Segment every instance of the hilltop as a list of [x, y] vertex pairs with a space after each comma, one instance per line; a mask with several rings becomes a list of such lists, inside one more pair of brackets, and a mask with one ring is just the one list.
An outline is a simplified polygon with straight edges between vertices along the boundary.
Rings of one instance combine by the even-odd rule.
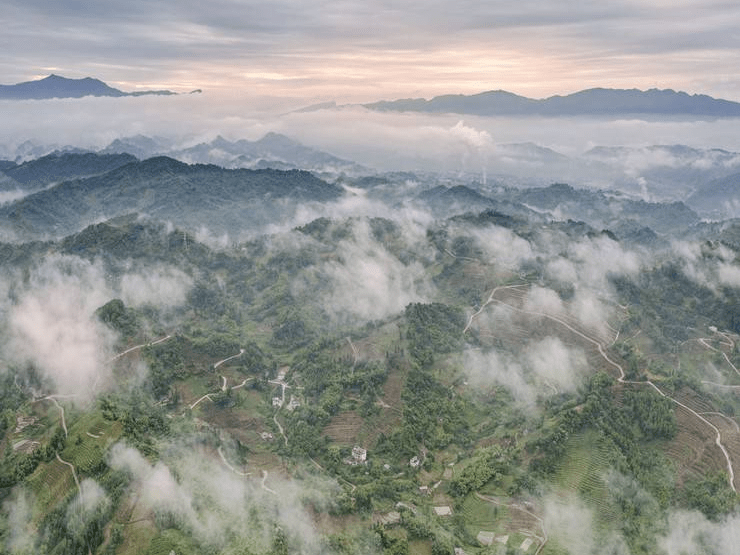
[[420, 98], [385, 101], [363, 104], [367, 109], [385, 111], [452, 113], [486, 116], [537, 116], [558, 117], [575, 116], [612, 117], [642, 115], [650, 116], [703, 117], [721, 118], [730, 117], [740, 117], [740, 103], [698, 94], [690, 95], [682, 91], [652, 89], [651, 90], [594, 88], [563, 96], [557, 95], [542, 99], [532, 99], [501, 90], [489, 91], [471, 95], [442, 95], [428, 100]]
[[10, 85], [0, 85], [0, 99], [20, 100], [64, 98], [80, 98], [88, 96], [98, 96], [117, 97], [151, 95], [173, 95], [177, 93], [166, 90], [161, 90], [126, 92], [116, 89], [97, 79], [90, 77], [74, 79], [52, 74], [44, 78]]
[[[2, 222], [22, 223], [47, 239], [0, 243], [0, 371], [0, 544], [10, 550], [60, 554], [205, 553], [383, 555], [505, 552], [552, 555], [575, 551], [583, 541], [632, 553], [653, 553], [685, 531], [687, 518], [710, 539], [735, 529], [738, 500], [740, 345], [739, 222], [703, 222], [683, 203], [642, 201], [562, 183], [525, 189], [397, 172], [326, 182], [304, 171], [234, 170], [156, 157], [60, 183], [2, 207]], [[199, 229], [238, 221], [267, 220], [259, 232], [225, 242], [212, 241]], [[98, 165], [70, 158], [59, 172], [89, 171]]]

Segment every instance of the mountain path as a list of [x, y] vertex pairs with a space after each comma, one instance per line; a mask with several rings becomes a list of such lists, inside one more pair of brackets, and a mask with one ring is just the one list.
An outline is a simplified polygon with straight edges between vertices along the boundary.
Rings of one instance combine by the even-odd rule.
[[626, 375], [621, 365], [620, 365], [608, 357], [601, 342], [585, 334], [560, 318], [541, 312], [525, 310], [511, 305], [503, 301], [494, 298], [496, 291], [500, 289], [519, 287], [523, 286], [506, 286], [494, 288], [485, 304], [472, 316], [464, 331], [465, 332], [472, 323], [474, 317], [480, 314], [487, 305], [494, 302], [517, 312], [546, 318], [560, 324], [573, 333], [595, 345], [602, 358], [619, 372], [618, 382], [623, 384], [640, 385], [646, 385], [651, 387], [660, 395], [670, 400], [693, 415], [702, 422], [711, 428], [716, 433], [715, 442], [725, 457], [729, 478], [729, 484], [734, 493], [738, 493], [734, 483], [735, 475], [731, 459], [729, 453], [723, 444], [720, 430], [713, 424], [697, 412], [665, 393], [654, 383], [650, 380], [640, 381], [625, 380]]

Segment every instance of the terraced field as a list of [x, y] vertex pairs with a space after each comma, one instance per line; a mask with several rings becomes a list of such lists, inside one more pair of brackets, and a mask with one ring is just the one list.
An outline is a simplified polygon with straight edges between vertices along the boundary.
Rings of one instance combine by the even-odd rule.
[[714, 433], [708, 426], [686, 410], [679, 407], [676, 411], [676, 417], [678, 425], [678, 432], [675, 438], [665, 445], [663, 452], [677, 464], [677, 475], [679, 479], [687, 475], [700, 476], [712, 471], [726, 471], [723, 454], [714, 442]]
[[619, 510], [611, 503], [606, 481], [607, 475], [612, 465], [607, 450], [600, 446], [597, 431], [572, 435], [567, 442], [567, 451], [555, 473], [554, 482], [560, 489], [557, 494], [564, 497], [570, 494], [578, 494], [595, 512], [597, 522], [604, 526], [613, 524], [619, 517]]
[[53, 459], [49, 462], [40, 464], [27, 480], [27, 482], [36, 500], [38, 507], [44, 512], [55, 506], [72, 492], [76, 492], [75, 484], [71, 469], [56, 459]]
[[324, 433], [334, 442], [342, 446], [351, 447], [356, 444], [359, 436], [365, 425], [365, 419], [356, 411], [352, 410], [341, 412], [332, 418], [331, 422], [324, 428]]

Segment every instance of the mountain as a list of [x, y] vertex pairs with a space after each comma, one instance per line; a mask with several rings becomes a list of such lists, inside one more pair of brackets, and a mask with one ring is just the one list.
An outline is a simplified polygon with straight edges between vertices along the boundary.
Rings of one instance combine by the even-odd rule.
[[134, 156], [142, 160], [148, 158], [159, 155], [163, 155], [171, 149], [171, 145], [166, 139], [158, 137], [154, 138], [143, 135], [138, 135], [130, 137], [117, 138], [105, 148], [99, 152], [103, 154], [121, 154], [126, 153]]
[[368, 109], [383, 111], [406, 111], [436, 113], [454, 113], [487, 116], [546, 116], [550, 117], [573, 116], [597, 116], [606, 117], [638, 115], [696, 117], [740, 117], [740, 103], [697, 94], [691, 95], [681, 91], [650, 89], [651, 90], [594, 88], [563, 96], [554, 96], [541, 100], [524, 97], [503, 90], [489, 91], [473, 95], [443, 95], [427, 100], [419, 98], [377, 102], [363, 105]]
[[148, 215], [160, 221], [175, 221], [184, 228], [197, 230], [204, 226], [215, 232], [236, 232], [280, 222], [299, 206], [313, 201], [324, 202], [336, 199], [344, 191], [337, 186], [329, 184], [304, 171], [252, 170], [241, 169], [229, 170], [210, 165], [189, 165], [167, 157], [158, 157], [127, 164], [104, 174], [88, 178], [70, 180], [28, 196], [16, 202], [0, 207], [0, 218], [14, 234], [32, 237], [73, 233], [92, 223], [132, 212]]
[[55, 152], [54, 153], [4, 169], [0, 165], [0, 169], [6, 175], [24, 186], [24, 189], [31, 191], [58, 181], [87, 177], [104, 173], [135, 161], [135, 157], [129, 154], [98, 154], [90, 152], [83, 153]]
[[535, 187], [519, 190], [505, 190], [497, 199], [519, 204], [556, 220], [575, 220], [585, 222], [595, 227], [618, 228], [634, 228], [634, 222], [641, 222], [640, 227], [648, 227], [660, 233], [678, 233], [699, 222], [700, 218], [690, 207], [681, 202], [647, 202], [619, 194], [609, 193], [600, 190], [578, 189], [564, 183], [556, 183], [546, 187]]
[[181, 150], [168, 152], [167, 155], [190, 163], [212, 163], [227, 167], [246, 168], [301, 169], [320, 172], [341, 173], [365, 173], [367, 169], [355, 163], [312, 148], [282, 134], [270, 132], [257, 141], [241, 140], [231, 142], [219, 136], [209, 143], [203, 143]]
[[187, 163], [214, 164], [227, 168], [270, 169], [279, 169], [283, 170], [298, 169], [335, 174], [340, 173], [354, 174], [367, 173], [371, 171], [356, 163], [310, 147], [279, 133], [270, 132], [257, 141], [243, 140], [229, 141], [219, 135], [211, 141], [184, 148], [176, 148], [164, 138], [153, 138], [141, 135], [116, 139], [100, 153], [129, 153], [141, 159], [164, 155]]
[[686, 199], [687, 204], [705, 216], [715, 219], [736, 218], [740, 213], [740, 173], [733, 174], [716, 179], [705, 184]]
[[0, 85], [0, 99], [18, 100], [64, 98], [80, 98], [88, 96], [102, 96], [115, 97], [153, 95], [170, 95], [177, 94], [167, 90], [151, 91], [140, 91], [128, 93], [109, 86], [100, 80], [89, 77], [78, 79], [72, 79], [52, 74], [42, 79], [10, 85]]
[[[740, 444], [738, 382], [740, 221], [692, 223], [683, 205], [637, 203], [618, 193], [579, 189], [562, 183], [542, 188], [479, 184], [462, 177], [393, 173], [340, 180], [356, 198], [337, 207], [339, 189], [305, 172], [230, 170], [158, 157], [129, 163], [98, 176], [65, 181], [0, 211], [0, 220], [39, 230], [77, 229], [59, 240], [0, 243], [0, 552], [60, 554], [308, 554], [596, 553], [585, 546], [605, 545], [608, 553], [656, 553], [678, 537], [686, 553], [732, 553], [703, 546], [726, 545], [737, 529]], [[188, 233], [198, 224], [271, 221], [272, 227], [237, 242], [203, 240], [205, 233]], [[448, 210], [455, 202], [476, 212], [428, 218], [417, 201]], [[653, 223], [663, 219], [684, 229], [665, 236]], [[284, 217], [289, 205], [301, 207], [304, 225]]]

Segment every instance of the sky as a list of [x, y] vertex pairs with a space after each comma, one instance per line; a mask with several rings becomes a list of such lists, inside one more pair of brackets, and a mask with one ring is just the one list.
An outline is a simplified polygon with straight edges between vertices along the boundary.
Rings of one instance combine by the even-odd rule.
[[0, 84], [13, 84], [54, 73], [72, 78], [93, 76], [124, 90], [164, 88], [182, 92], [198, 88], [259, 96], [291, 97], [319, 101], [359, 102], [406, 97], [428, 97], [450, 93], [467, 94], [500, 88], [537, 99], [598, 86], [620, 88], [670, 88], [740, 101], [740, 4], [731, 0], [619, 0], [585, 3], [572, 0], [404, 0], [274, 0], [269, 2], [249, 0], [126, 0], [3, 0], [0, 43]]

